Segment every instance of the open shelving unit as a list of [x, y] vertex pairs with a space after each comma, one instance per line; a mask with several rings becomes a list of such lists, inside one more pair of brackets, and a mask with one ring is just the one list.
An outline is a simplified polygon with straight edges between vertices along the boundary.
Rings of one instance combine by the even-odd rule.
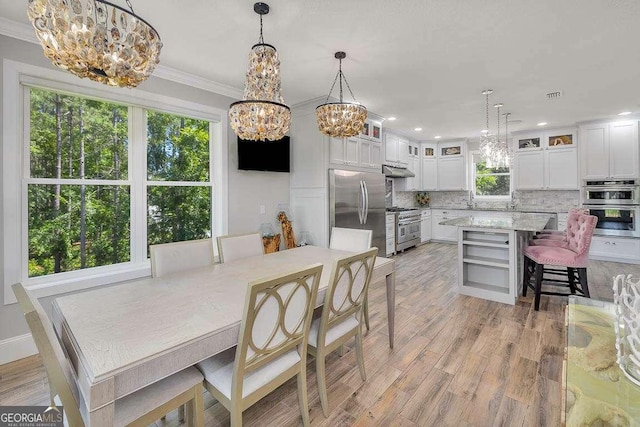
[[516, 277], [516, 232], [512, 230], [498, 230], [479, 228], [468, 228], [460, 227], [459, 232], [459, 277], [458, 292], [467, 295], [515, 305], [517, 284]]

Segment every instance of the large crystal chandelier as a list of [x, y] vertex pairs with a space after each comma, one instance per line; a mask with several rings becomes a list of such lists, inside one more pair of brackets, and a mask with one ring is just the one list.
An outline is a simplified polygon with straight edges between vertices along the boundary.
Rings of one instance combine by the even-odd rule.
[[[499, 103], [494, 105], [498, 112], [497, 134], [491, 133], [489, 127], [489, 97], [493, 92], [490, 88], [482, 92], [485, 97], [486, 128], [482, 133], [480, 141], [480, 151], [486, 166], [490, 168], [503, 167], [510, 167], [512, 156], [508, 141], [508, 131], [503, 140], [500, 136], [500, 110], [503, 104]], [[507, 112], [507, 118], [511, 114]]]
[[[325, 103], [316, 108], [316, 116], [318, 128], [320, 132], [329, 136], [341, 138], [355, 136], [362, 132], [367, 115], [367, 109], [362, 105], [356, 102], [355, 98], [343, 73], [341, 68], [342, 60], [347, 57], [345, 52], [336, 52], [334, 56], [339, 60], [339, 70], [329, 92]], [[333, 103], [328, 102], [337, 80], [339, 83], [339, 102]], [[354, 101], [355, 102], [343, 102], [343, 79]]]
[[254, 4], [254, 11], [260, 15], [260, 33], [259, 42], [253, 46], [249, 56], [249, 67], [247, 71], [243, 100], [232, 103], [229, 110], [229, 118], [232, 129], [241, 138], [247, 140], [267, 140], [272, 141], [281, 139], [289, 131], [291, 120], [290, 108], [285, 104], [281, 95], [280, 63], [277, 52], [274, 46], [264, 43], [262, 17], [269, 12], [269, 5], [260, 2]]
[[28, 14], [46, 56], [53, 64], [82, 78], [87, 78], [113, 86], [128, 87], [135, 87], [151, 75], [158, 63], [162, 44], [158, 33], [151, 25], [134, 13], [130, 1], [126, 0], [130, 11], [103, 0], [29, 0]]

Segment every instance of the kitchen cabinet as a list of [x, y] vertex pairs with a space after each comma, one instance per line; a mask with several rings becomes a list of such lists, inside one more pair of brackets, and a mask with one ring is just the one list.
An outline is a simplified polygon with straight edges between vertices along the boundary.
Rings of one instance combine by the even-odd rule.
[[349, 138], [330, 138], [330, 163], [338, 166], [347, 165], [363, 168], [370, 168], [379, 171], [381, 166], [381, 143], [358, 137], [351, 137]]
[[627, 120], [614, 122], [583, 125], [580, 129], [580, 134], [583, 141], [580, 147], [582, 162], [582, 179], [615, 179], [638, 178], [640, 162], [638, 144], [638, 120]]
[[407, 191], [416, 191], [420, 189], [421, 178], [420, 171], [420, 167], [419, 144], [410, 142], [407, 144], [408, 160], [407, 169], [414, 173], [416, 176], [406, 178], [404, 190]]
[[[319, 132], [317, 126], [315, 110], [326, 98], [312, 100], [299, 104], [292, 108], [292, 121], [290, 133], [292, 142], [291, 147], [290, 196], [289, 204], [293, 215], [296, 232], [308, 232], [313, 245], [328, 247], [330, 233], [328, 169], [334, 168], [357, 171], [382, 173], [380, 163], [382, 150], [380, 138], [374, 138], [374, 135], [345, 138], [332, 138]], [[369, 111], [369, 122], [381, 125], [381, 118]], [[380, 248], [381, 254], [385, 248]]]
[[452, 141], [454, 142], [439, 143], [437, 155], [437, 189], [441, 191], [452, 191], [467, 190], [466, 146], [466, 141]]
[[431, 228], [432, 224], [431, 222], [432, 220], [431, 209], [422, 209], [421, 214], [421, 243], [424, 243], [430, 241], [432, 237]]
[[594, 259], [619, 262], [631, 263], [640, 264], [640, 239], [636, 238], [630, 238], [607, 236], [593, 236], [592, 239], [589, 254], [589, 259]]
[[437, 190], [437, 155], [436, 157], [437, 144], [431, 143], [423, 143], [420, 148], [421, 174], [421, 181], [420, 190], [425, 191], [433, 191]]
[[578, 177], [578, 167], [577, 134], [574, 129], [559, 129], [543, 133], [532, 133], [514, 134], [513, 148], [514, 152], [514, 188], [518, 190], [574, 190], [579, 188]]
[[384, 136], [385, 146], [385, 164], [388, 164], [400, 167], [407, 167], [409, 155], [409, 141], [405, 138], [391, 133], [385, 132]]
[[395, 254], [395, 236], [396, 230], [395, 217], [395, 213], [386, 213], [386, 256], [389, 256]]
[[451, 210], [431, 209], [432, 221], [432, 239], [434, 240], [452, 242], [456, 242], [458, 238], [458, 226], [453, 226], [441, 225], [440, 222], [462, 216], [469, 215], [469, 213], [464, 211]]
[[363, 129], [360, 135], [361, 138], [374, 141], [375, 142], [382, 142], [382, 121], [374, 119], [368, 118], [367, 119], [364, 124]]

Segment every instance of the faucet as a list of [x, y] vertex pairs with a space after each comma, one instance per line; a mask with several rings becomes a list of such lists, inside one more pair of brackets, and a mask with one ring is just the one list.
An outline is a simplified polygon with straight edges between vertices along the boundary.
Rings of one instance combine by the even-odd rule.
[[512, 210], [515, 210], [517, 203], [515, 196], [515, 191], [512, 191], [511, 194], [511, 200], [509, 203], [508, 208]]
[[474, 199], [474, 195], [473, 191], [469, 191], [469, 194], [467, 202], [467, 206], [471, 208], [472, 208], [475, 206]]

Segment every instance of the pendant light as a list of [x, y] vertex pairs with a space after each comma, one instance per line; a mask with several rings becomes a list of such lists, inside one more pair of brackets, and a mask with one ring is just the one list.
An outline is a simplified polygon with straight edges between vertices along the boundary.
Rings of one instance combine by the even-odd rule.
[[[355, 136], [362, 132], [367, 115], [367, 109], [356, 101], [352, 91], [342, 71], [342, 60], [346, 58], [346, 53], [341, 51], [334, 54], [335, 58], [339, 60], [339, 70], [335, 78], [328, 95], [325, 103], [316, 108], [316, 116], [318, 128], [320, 132], [329, 136], [340, 138]], [[335, 103], [328, 102], [337, 80], [339, 83], [339, 102]], [[354, 102], [343, 102], [343, 80], [348, 89]]]
[[130, 11], [103, 0], [28, 0], [28, 15], [46, 57], [50, 59], [55, 66], [66, 70], [82, 78], [86, 78], [113, 86], [128, 87], [135, 87], [150, 76], [158, 63], [162, 43], [156, 30], [142, 18], [135, 14], [130, 1], [125, 0]]
[[246, 77], [243, 100], [235, 102], [230, 105], [229, 114], [230, 125], [238, 137], [247, 140], [264, 140], [272, 141], [281, 139], [289, 131], [291, 120], [290, 108], [285, 104], [281, 95], [280, 61], [275, 47], [269, 44], [264, 43], [263, 32], [263, 15], [269, 14], [269, 5], [259, 2], [254, 4], [254, 10], [260, 17], [260, 33], [259, 42], [253, 46], [249, 56], [249, 66]]

